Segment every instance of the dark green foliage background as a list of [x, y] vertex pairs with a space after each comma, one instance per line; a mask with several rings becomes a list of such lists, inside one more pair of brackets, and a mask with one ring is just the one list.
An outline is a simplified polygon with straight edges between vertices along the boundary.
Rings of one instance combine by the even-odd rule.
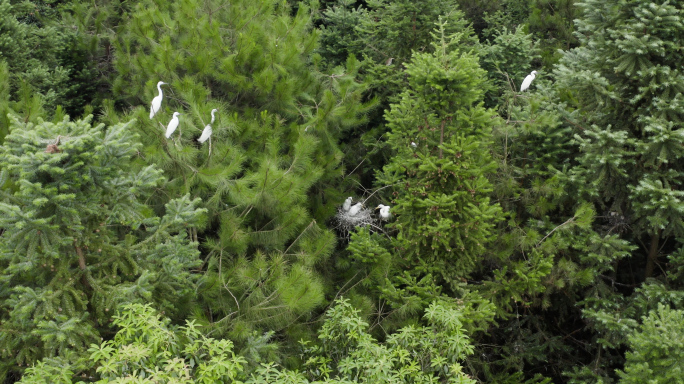
[[[684, 287], [684, 70], [684, 9], [681, 1], [665, 0], [326, 0], [288, 1], [154, 0], [0, 0], [0, 380], [6, 383], [144, 382], [349, 383], [550, 383], [682, 383]], [[365, 226], [353, 226], [340, 207], [348, 196], [365, 205]], [[165, 81], [162, 108], [151, 120], [148, 116], [157, 81]], [[168, 139], [163, 133], [174, 112], [180, 112], [180, 128]], [[196, 142], [217, 108], [210, 142]], [[534, 69], [538, 73], [529, 90], [519, 93], [521, 81]], [[381, 221], [373, 207], [391, 205], [392, 218]]]

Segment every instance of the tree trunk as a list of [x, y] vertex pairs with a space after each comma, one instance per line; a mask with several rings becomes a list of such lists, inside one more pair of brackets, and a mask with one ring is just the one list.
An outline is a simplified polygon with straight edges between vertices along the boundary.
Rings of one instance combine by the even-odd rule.
[[645, 278], [652, 277], [656, 261], [657, 261], [659, 245], [660, 235], [663, 230], [658, 230], [657, 233], [653, 234], [651, 238], [651, 241], [647, 258], [647, 261], [645, 273]]
[[441, 123], [440, 139], [439, 154], [439, 159], [442, 159], [443, 157], [443, 151], [442, 147], [444, 138], [444, 129], [445, 123], [444, 119]]
[[[77, 245], [76, 241], [74, 241], [74, 245], [78, 258], [79, 268], [83, 271], [85, 271], [86, 267], [86, 263], [85, 256], [83, 250], [80, 246]], [[82, 282], [85, 287], [90, 287], [90, 285], [87, 279], [86, 273], [83, 273], [82, 278]]]
[[79, 266], [81, 270], [85, 270], [86, 268], [86, 264], [85, 257], [83, 251], [81, 247], [75, 244], [74, 243], [76, 251], [78, 258]]

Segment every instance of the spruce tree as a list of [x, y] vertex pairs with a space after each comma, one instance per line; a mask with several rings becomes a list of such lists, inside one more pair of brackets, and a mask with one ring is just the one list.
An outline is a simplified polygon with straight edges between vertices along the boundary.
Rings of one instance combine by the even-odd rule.
[[405, 66], [414, 52], [433, 52], [431, 33], [441, 17], [446, 23], [444, 27], [448, 34], [458, 33], [463, 45], [476, 46], [476, 40], [468, 22], [454, 0], [434, 0], [418, 2], [408, 0], [394, 1], [374, 1], [356, 5], [348, 0], [340, 0], [323, 14], [321, 35], [323, 43], [330, 42], [320, 50], [325, 63], [334, 66], [351, 55], [363, 61], [359, 76], [369, 85], [365, 97], [376, 101], [378, 106], [369, 113], [368, 125], [352, 131], [344, 138], [345, 164], [352, 172], [347, 177], [355, 182], [349, 188], [358, 188], [359, 183], [366, 188], [371, 187], [375, 170], [382, 167], [388, 160], [384, 135], [388, 130], [383, 112], [390, 107], [390, 103], [398, 102], [400, 94], [407, 85]]
[[573, 23], [580, 15], [581, 11], [574, 0], [534, 0], [530, 2], [530, 13], [527, 19], [528, 29], [531, 34], [538, 38], [539, 42], [543, 65], [550, 69], [552, 65], [556, 64], [562, 56], [561, 50], [568, 50], [579, 45], [579, 41], [574, 35], [575, 29]]
[[82, 357], [89, 345], [105, 334], [111, 317], [120, 305], [132, 302], [150, 302], [174, 318], [189, 310], [188, 303], [194, 300], [197, 275], [190, 271], [200, 265], [198, 247], [187, 235], [201, 223], [203, 209], [198, 208], [199, 202], [186, 196], [168, 201], [161, 218], [145, 203], [162, 181], [162, 171], [153, 165], [139, 166], [135, 161], [141, 148], [136, 135], [131, 133], [132, 123], [109, 126], [91, 126], [90, 118], [73, 122], [66, 117], [58, 123], [22, 123], [13, 116], [11, 131], [0, 150], [3, 184], [0, 221], [0, 300], [3, 309], [0, 315], [0, 368], [3, 375], [44, 357], [62, 356], [73, 362]]
[[599, 232], [607, 233], [631, 244], [631, 258], [615, 263], [612, 272], [602, 275], [605, 285], [596, 285], [592, 294], [582, 302], [584, 318], [595, 332], [589, 352], [593, 358], [585, 366], [576, 368], [571, 376], [575, 381], [609, 380], [624, 361], [623, 348], [628, 345], [628, 338], [636, 329], [639, 319], [656, 309], [656, 303], [681, 306], [681, 281], [677, 278], [676, 269], [665, 263], [665, 256], [674, 261], [681, 253], [683, 199], [679, 186], [682, 180], [682, 135], [684, 75], [681, 69], [684, 35], [683, 9], [681, 2], [612, 0], [606, 2], [587, 0], [578, 4], [583, 14], [576, 24], [581, 47], [566, 52], [555, 72], [563, 120], [572, 128], [579, 151], [578, 163], [569, 174], [569, 187], [577, 191], [574, 195], [592, 202], [600, 216], [593, 226]]
[[388, 141], [394, 152], [392, 160], [378, 177], [378, 185], [388, 187], [386, 196], [391, 197], [396, 218], [390, 225], [397, 231], [394, 252], [407, 261], [407, 266], [420, 273], [434, 275], [449, 289], [454, 289], [459, 282], [477, 269], [487, 244], [492, 238], [492, 230], [500, 212], [500, 207], [490, 201], [491, 184], [486, 177], [496, 168], [488, 148], [491, 144], [491, 132], [494, 114], [482, 106], [484, 71], [479, 67], [477, 56], [457, 45], [458, 36], [447, 36], [441, 27], [433, 41], [434, 53], [415, 53], [406, 70], [409, 77], [409, 88], [402, 93], [400, 102], [392, 105], [386, 116], [391, 131]]
[[[432, 53], [436, 48], [433, 44], [433, 33], [435, 26], [441, 24], [446, 34], [458, 39], [458, 43], [463, 47], [475, 48], [477, 41], [468, 22], [454, 0], [427, 0], [419, 3], [407, 0], [393, 1], [382, 0], [369, 3], [370, 10], [365, 18], [360, 19], [360, 25], [356, 28], [362, 39], [362, 51], [350, 53], [364, 57], [364, 79], [370, 83], [370, 94], [380, 99], [379, 115], [389, 108], [391, 103], [399, 103], [401, 94], [408, 85], [407, 81], [406, 64], [412, 59], [414, 52]], [[381, 116], [377, 116], [370, 121], [378, 123]], [[392, 58], [391, 63], [387, 62]]]
[[591, 187], [586, 190], [602, 208], [626, 218], [634, 241], [643, 243], [644, 275], [651, 278], [657, 269], [659, 249], [667, 242], [678, 249], [674, 239], [684, 235], [684, 226], [679, 218], [684, 209], [683, 197], [676, 187], [683, 182], [681, 160], [684, 153], [681, 131], [684, 118], [684, 74], [680, 68], [684, 56], [681, 47], [684, 36], [681, 4], [664, 1], [617, 1], [602, 2], [590, 0], [579, 4], [585, 13], [577, 23], [583, 46], [566, 54], [558, 70], [559, 86], [567, 95], [567, 110], [578, 128], [576, 134], [582, 152], [581, 167], [577, 168], [577, 176]]
[[646, 382], [653, 383], [680, 383], [684, 382], [684, 325], [684, 310], [674, 310], [659, 303], [657, 310], [650, 312], [648, 316], [644, 316], [643, 322], [636, 332], [632, 333], [629, 338], [630, 349], [627, 353], [624, 371], [619, 371], [620, 384], [642, 383]]
[[320, 29], [321, 37], [321, 45], [320, 52], [325, 61], [332, 67], [345, 63], [349, 55], [355, 55], [360, 57], [360, 53], [365, 50], [363, 36], [360, 26], [368, 16], [368, 10], [354, 0], [337, 0], [321, 13]]
[[520, 83], [534, 68], [532, 63], [538, 56], [538, 49], [530, 34], [525, 33], [521, 26], [512, 31], [506, 28], [492, 29], [492, 37], [483, 46], [481, 54], [481, 65], [486, 71], [493, 86], [488, 91], [486, 97], [486, 105], [492, 107], [499, 105], [504, 111], [507, 103], [514, 100], [511, 96], [514, 92], [519, 90]]
[[60, 106], [66, 109], [70, 114], [81, 115], [87, 105], [95, 96], [95, 64], [86, 57], [87, 46], [80, 44], [77, 31], [62, 24], [61, 3], [49, 1], [19, 1], [1, 0], [0, 5], [0, 61], [6, 61], [11, 71], [11, 93], [14, 99], [22, 98], [21, 93], [26, 92], [43, 100], [45, 109], [52, 113]]
[[35, 89], [40, 90], [43, 96], [54, 100], [56, 93], [52, 87], [58, 86], [67, 79], [67, 75], [63, 68], [60, 68], [58, 55], [62, 37], [57, 28], [44, 26], [37, 22], [37, 14], [34, 18], [28, 10], [32, 8], [28, 2], [24, 3], [14, 4], [9, 0], [1, 0], [0, 6], [0, 59], [7, 62], [12, 72], [14, 79], [13, 87], [16, 92], [20, 78], [35, 86]]
[[8, 116], [11, 110], [10, 107], [10, 80], [9, 67], [6, 62], [0, 60], [0, 143], [5, 135], [9, 132], [10, 120]]

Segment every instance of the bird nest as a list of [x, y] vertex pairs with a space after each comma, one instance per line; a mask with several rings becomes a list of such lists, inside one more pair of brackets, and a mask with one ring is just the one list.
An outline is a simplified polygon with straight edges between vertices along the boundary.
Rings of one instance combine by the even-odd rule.
[[358, 227], [370, 226], [372, 230], [380, 230], [378, 219], [374, 218], [372, 214], [373, 212], [371, 209], [363, 208], [353, 216], [349, 212], [339, 207], [338, 212], [335, 216], [336, 229], [340, 232], [343, 237], [348, 238], [351, 231]]

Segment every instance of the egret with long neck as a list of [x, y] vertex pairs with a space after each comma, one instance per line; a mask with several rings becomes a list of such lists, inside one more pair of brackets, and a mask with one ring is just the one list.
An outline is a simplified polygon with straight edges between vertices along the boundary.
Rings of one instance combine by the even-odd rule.
[[202, 134], [198, 140], [201, 143], [203, 143], [209, 139], [212, 134], [213, 130], [212, 129], [211, 124], [213, 124], [215, 120], [215, 118], [214, 114], [219, 110], [216, 109], [212, 109], [211, 114], [212, 118], [210, 123], [206, 125], [202, 133]]
[[378, 210], [378, 209], [381, 211], [379, 211], [381, 219], [386, 221], [387, 219], [388, 221], [391, 216], [390, 211], [390, 206], [386, 206], [386, 205], [381, 204], [375, 209]]
[[157, 88], [159, 93], [158, 96], [154, 97], [151, 103], [150, 118], [151, 120], [154, 116], [159, 110], [160, 109], [163, 97], [163, 92], [161, 88], [161, 85], [168, 84], [161, 81], [160, 80], [157, 84]]
[[348, 212], [351, 208], [352, 198], [351, 196], [347, 198], [343, 204], [342, 209], [343, 207], [343, 211]]
[[168, 138], [172, 135], [179, 125], [179, 121], [178, 116], [181, 114], [178, 112], [174, 112], [173, 116], [167, 127], [165, 137]]
[[532, 71], [523, 81], [520, 88], [520, 92], [523, 92], [529, 88], [537, 73], [537, 71]]
[[210, 124], [213, 124], [215, 120], [215, 116], [214, 114], [219, 110], [215, 109], [212, 109], [211, 114], [212, 118]]

